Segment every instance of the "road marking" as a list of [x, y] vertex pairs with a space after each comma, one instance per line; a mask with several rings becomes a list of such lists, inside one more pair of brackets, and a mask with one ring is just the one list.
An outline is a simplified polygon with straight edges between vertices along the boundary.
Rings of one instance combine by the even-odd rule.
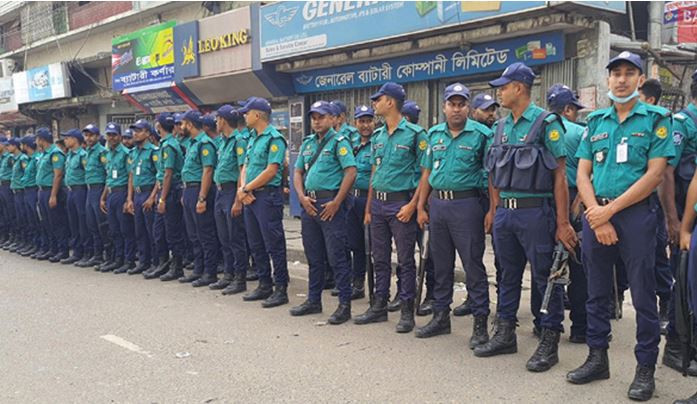
[[126, 349], [146, 356], [152, 359], [153, 355], [149, 352], [144, 350], [137, 345], [133, 343], [115, 335], [108, 334], [100, 337], [105, 340]]

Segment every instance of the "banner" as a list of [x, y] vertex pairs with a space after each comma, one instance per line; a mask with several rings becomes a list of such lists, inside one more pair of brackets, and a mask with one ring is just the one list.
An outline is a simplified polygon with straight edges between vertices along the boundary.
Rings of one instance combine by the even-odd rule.
[[175, 81], [180, 82], [185, 78], [194, 77], [199, 76], [199, 61], [197, 45], [198, 45], [198, 39], [199, 21], [192, 21], [187, 23], [181, 24], [174, 27], [174, 32], [173, 37], [175, 49]]
[[120, 91], [127, 88], [170, 81], [174, 80], [174, 41], [173, 28], [176, 23], [172, 21], [150, 27], [116, 38], [112, 40], [112, 64], [113, 90]]
[[14, 90], [16, 103], [21, 104], [48, 100], [69, 97], [71, 96], [71, 88], [67, 76], [66, 66], [62, 62], [48, 65], [34, 68], [27, 71], [20, 72], [13, 74], [12, 79]]

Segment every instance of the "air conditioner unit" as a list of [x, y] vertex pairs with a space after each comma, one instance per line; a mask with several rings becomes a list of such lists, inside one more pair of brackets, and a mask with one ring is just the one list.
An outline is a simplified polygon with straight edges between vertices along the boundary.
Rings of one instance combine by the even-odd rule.
[[16, 63], [14, 60], [10, 59], [4, 59], [0, 60], [0, 78], [8, 78], [12, 76], [12, 74], [15, 70]]

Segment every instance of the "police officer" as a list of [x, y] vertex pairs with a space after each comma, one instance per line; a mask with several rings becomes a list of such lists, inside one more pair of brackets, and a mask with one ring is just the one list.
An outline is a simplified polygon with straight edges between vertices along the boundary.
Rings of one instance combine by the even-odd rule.
[[407, 121], [413, 124], [418, 124], [421, 111], [421, 109], [415, 101], [411, 100], [405, 100], [404, 104], [401, 110], [402, 115], [407, 119]]
[[129, 128], [126, 128], [123, 133], [122, 138], [122, 142], [125, 147], [130, 151], [132, 150], [134, 145], [133, 138], [133, 130]]
[[359, 141], [360, 136], [356, 127], [349, 125], [347, 117], [348, 110], [345, 103], [340, 100], [334, 100], [330, 102], [336, 111], [335, 116], [334, 129], [340, 137], [342, 136], [350, 140], [353, 145]]
[[[85, 126], [82, 131], [86, 146], [82, 164], [87, 191], [84, 206], [86, 227], [91, 241], [92, 250], [83, 255], [85, 259], [74, 264], [79, 267], [96, 267], [102, 264], [104, 260], [105, 245], [112, 245], [108, 236], [108, 223], [105, 215], [100, 208], [100, 202], [106, 178], [107, 149], [99, 142], [100, 132], [96, 124], [91, 123]], [[110, 260], [112, 254], [107, 254]]]
[[[167, 257], [160, 257], [160, 266], [144, 275], [146, 279], [158, 277], [162, 281], [171, 281], [183, 277], [183, 258], [186, 252], [186, 235], [181, 202], [181, 170], [184, 160], [183, 150], [173, 132], [176, 128], [174, 115], [167, 113], [160, 113], [157, 119], [157, 128], [161, 137], [161, 143], [158, 151], [157, 186], [157, 214], [162, 216], [162, 227], [167, 246], [171, 251], [172, 256], [170, 264], [166, 267]], [[162, 233], [155, 232], [155, 239], [163, 237]]]
[[223, 289], [224, 295], [241, 293], [246, 290], [246, 273], [249, 260], [246, 243], [246, 235], [244, 226], [243, 205], [236, 197], [240, 171], [244, 161], [248, 139], [237, 130], [239, 120], [243, 119], [242, 115], [230, 105], [223, 105], [217, 111], [217, 129], [221, 133], [218, 151], [218, 161], [214, 175], [214, 179], [217, 189], [215, 204], [215, 222], [224, 264], [224, 277], [216, 283], [209, 285], [211, 289]]
[[[40, 213], [37, 179], [38, 167], [43, 155], [43, 151], [36, 142], [38, 135], [38, 129], [34, 138], [34, 145], [36, 148], [26, 174], [28, 176], [33, 175], [33, 183], [36, 188], [36, 192], [35, 193], [36, 199], [33, 204], [33, 208], [36, 213], [39, 227], [38, 228], [38, 236], [39, 242], [37, 245], [37, 250], [33, 254], [29, 255], [30, 258], [39, 260], [38, 258], [48, 253], [51, 247], [49, 234], [50, 230], [48, 224], [47, 225], [48, 219]], [[32, 184], [31, 179], [28, 179], [27, 183]]]
[[[433, 317], [429, 324], [416, 330], [416, 337], [423, 338], [450, 333], [451, 327], [449, 314], [453, 292], [455, 252], [460, 255], [467, 280], [466, 284], [474, 317], [473, 331], [469, 343], [470, 350], [488, 341], [487, 322], [489, 311], [489, 296], [487, 275], [483, 262], [485, 244], [484, 217], [486, 213], [481, 203], [480, 192], [484, 167], [483, 163], [487, 144], [491, 136], [491, 130], [485, 126], [468, 119], [470, 91], [462, 83], [455, 83], [445, 87], [443, 111], [447, 121], [429, 129], [429, 147], [426, 158], [421, 162], [425, 172], [421, 179], [418, 209], [418, 222], [421, 227], [430, 222], [432, 258], [434, 262]], [[425, 208], [430, 195], [428, 213]]]
[[[569, 87], [562, 84], [555, 84], [547, 90], [547, 102], [550, 110], [560, 115], [565, 129], [565, 135], [563, 139], [566, 155], [566, 175], [569, 188], [569, 200], [571, 205], [570, 220], [576, 232], [581, 232], [581, 208], [576, 185], [576, 176], [578, 164], [578, 160], [575, 156], [585, 128], [575, 123], [579, 111], [585, 108], [580, 102], [577, 97]], [[569, 340], [574, 343], [586, 343], [586, 314], [585, 303], [587, 298], [586, 279], [582, 265], [580, 264], [581, 254], [576, 252], [575, 259], [569, 259], [570, 281], [568, 288], [571, 324]], [[532, 309], [539, 310], [537, 303]], [[538, 296], [540, 306], [542, 296]]]
[[150, 122], [141, 118], [129, 127], [134, 133], [134, 147], [131, 158], [133, 162], [130, 167], [126, 211], [134, 217], [135, 234], [138, 253], [138, 266], [127, 271], [129, 275], [138, 274], [150, 269], [154, 260], [157, 267], [157, 259], [153, 260], [153, 246], [155, 245], [153, 237], [154, 209], [156, 198], [155, 182], [157, 173], [158, 149], [150, 143], [150, 139], [155, 131]]
[[217, 161], [215, 144], [202, 129], [201, 115], [198, 111], [188, 110], [182, 118], [182, 131], [190, 140], [182, 169], [184, 219], [192, 246], [194, 255], [194, 272], [178, 280], [183, 283], [191, 283], [195, 287], [207, 286], [217, 281], [218, 243], [216, 232], [214, 214], [214, 205], [216, 192], [213, 182], [213, 172]]
[[415, 172], [428, 146], [425, 130], [408, 122], [400, 113], [405, 99], [405, 92], [402, 86], [392, 82], [387, 82], [371, 97], [376, 113], [384, 118], [386, 125], [376, 130], [373, 140], [373, 153], [372, 157], [373, 171], [367, 202], [364, 223], [371, 225], [372, 245], [376, 280], [374, 301], [365, 313], [355, 318], [355, 324], [365, 324], [387, 320], [387, 301], [389, 292], [391, 269], [391, 247], [393, 237], [397, 248], [398, 260], [398, 276], [400, 280], [399, 294], [401, 302], [401, 316], [395, 330], [400, 333], [410, 332], [414, 326], [415, 275], [416, 268], [414, 253], [418, 227], [416, 223], [415, 213], [418, 196], [418, 183]]
[[[263, 98], [251, 97], [239, 111], [244, 115], [246, 124], [250, 129], [250, 135], [244, 167], [241, 172], [237, 197], [244, 205], [244, 218], [247, 237], [259, 279], [258, 288], [242, 297], [246, 302], [266, 299], [261, 306], [267, 308], [274, 307], [288, 303], [287, 291], [288, 277], [286, 246], [282, 220], [283, 216], [282, 174], [287, 144], [282, 134], [270, 124], [271, 104]], [[269, 256], [273, 262], [275, 290], [272, 291], [271, 268]]]
[[206, 114], [201, 117], [202, 127], [203, 130], [208, 136], [212, 141], [216, 148], [216, 150], [220, 150], [220, 145], [223, 139], [219, 134], [217, 127], [217, 122], [216, 117], [212, 114]]
[[327, 261], [333, 270], [336, 285], [339, 290], [339, 305], [334, 313], [328, 319], [329, 324], [341, 324], [351, 319], [351, 269], [346, 251], [347, 240], [346, 225], [347, 208], [345, 200], [355, 180], [356, 174], [356, 165], [349, 138], [336, 133], [332, 127], [331, 106], [327, 101], [318, 101], [312, 104], [309, 113], [311, 117], [313, 134], [306, 137], [303, 143], [295, 166], [294, 185], [300, 202], [304, 209], [301, 216], [303, 245], [309, 266], [309, 287], [308, 297], [306, 301], [290, 310], [291, 315], [298, 316], [322, 312], [321, 293], [323, 289]]
[[612, 266], [619, 256], [625, 264], [628, 275], [633, 304], [637, 314], [637, 340], [635, 355], [638, 363], [634, 379], [628, 391], [629, 398], [636, 400], [650, 400], [655, 387], [654, 376], [660, 332], [656, 302], [655, 255], [656, 231], [656, 207], [654, 191], [660, 182], [668, 159], [675, 155], [671, 137], [671, 117], [660, 109], [638, 101], [638, 88], [644, 81], [642, 62], [639, 56], [626, 51], [613, 58], [607, 66], [609, 73], [608, 85], [613, 106], [596, 111], [588, 116], [588, 126], [578, 150], [579, 164], [577, 180], [580, 195], [586, 208], [583, 224], [584, 267], [588, 280], [587, 319], [587, 341], [590, 351], [585, 363], [567, 375], [567, 381], [577, 384], [609, 378], [609, 366], [607, 353], [610, 328], [608, 305], [612, 282]]
[[353, 189], [349, 197], [349, 210], [347, 214], [347, 232], [348, 244], [352, 257], [353, 278], [352, 283], [352, 300], [365, 297], [366, 257], [364, 233], [364, 223], [365, 209], [372, 168], [371, 160], [372, 148], [371, 138], [375, 129], [374, 112], [372, 108], [366, 105], [361, 105], [356, 107], [354, 114], [354, 119], [360, 138], [358, 142], [353, 144], [353, 153], [355, 158], [357, 171]]
[[65, 166], [65, 154], [53, 142], [53, 136], [47, 128], [40, 128], [37, 132], [37, 142], [44, 152], [37, 170], [37, 184], [39, 188], [39, 205], [42, 216], [46, 218], [51, 242], [51, 253], [37, 258], [40, 260], [48, 260], [55, 263], [69, 256], [67, 214], [65, 205], [66, 196], [62, 186]]
[[[552, 263], [552, 255], [556, 239], [562, 242], [566, 248], [573, 249], [576, 243], [576, 235], [568, 220], [568, 188], [566, 180], [565, 153], [563, 144], [564, 128], [557, 115], [546, 112], [531, 101], [531, 91], [535, 76], [534, 72], [523, 63], [514, 63], [506, 68], [501, 77], [488, 83], [496, 88], [501, 105], [511, 110], [511, 114], [494, 124], [494, 139], [487, 157], [490, 187], [490, 209], [484, 224], [488, 228], [493, 225], [494, 242], [502, 271], [497, 311], [496, 332], [489, 342], [474, 349], [475, 356], [484, 357], [517, 352], [517, 346], [515, 330], [521, 291], [522, 276], [527, 262], [531, 262], [532, 286], [540, 296], [544, 295]], [[563, 309], [561, 288], [556, 286], [552, 293], [547, 314], [540, 317], [541, 336], [539, 345], [525, 367], [530, 371], [539, 372], [547, 371], [558, 362], [558, 343], [562, 331]]]
[[83, 164], [83, 160], [86, 156], [86, 152], [82, 146], [84, 139], [80, 129], [71, 129], [63, 134], [64, 141], [69, 151], [66, 157], [65, 166], [65, 185], [67, 189], [67, 202], [66, 206], [70, 228], [72, 255], [65, 259], [61, 260], [61, 264], [73, 264], [83, 259], [87, 251], [92, 251], [92, 245], [86, 223], [86, 199], [85, 170]]
[[111, 241], [114, 247], [112, 258], [97, 268], [102, 272], [108, 272], [123, 273], [135, 267], [135, 251], [134, 240], [131, 236], [134, 232], [133, 216], [125, 212], [125, 205], [128, 193], [129, 167], [129, 150], [122, 144], [121, 127], [115, 123], [108, 123], [105, 131], [107, 139], [108, 149], [106, 156], [107, 160], [105, 165], [106, 175], [105, 186], [100, 199], [100, 210], [107, 215]]
[[7, 249], [18, 241], [17, 239], [14, 214], [13, 195], [10, 187], [10, 183], [12, 175], [13, 155], [8, 150], [8, 140], [4, 138], [0, 144], [0, 201], [2, 209], [2, 222], [4, 229], [3, 233], [9, 236], [4, 244], [2, 248]]
[[23, 174], [27, 164], [28, 158], [20, 149], [20, 141], [16, 138], [9, 138], [6, 148], [13, 158], [12, 174], [10, 184], [10, 188], [13, 195], [13, 204], [15, 211], [11, 213], [15, 215], [17, 241], [14, 246], [9, 249], [10, 252], [18, 252], [26, 248], [29, 243], [27, 220], [27, 215], [24, 202], [24, 185], [22, 181]]
[[21, 181], [24, 186], [24, 204], [27, 217], [27, 225], [29, 230], [30, 238], [29, 246], [18, 253], [23, 256], [30, 256], [38, 251], [43, 247], [43, 240], [38, 216], [36, 207], [37, 205], [37, 194], [36, 177], [37, 161], [40, 157], [36, 151], [35, 137], [32, 135], [26, 135], [21, 140], [21, 146], [27, 157]]

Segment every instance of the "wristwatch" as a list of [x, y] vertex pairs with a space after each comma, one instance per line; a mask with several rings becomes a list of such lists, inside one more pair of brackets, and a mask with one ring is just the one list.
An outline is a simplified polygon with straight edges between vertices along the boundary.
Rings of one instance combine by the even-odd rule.
[[204, 197], [199, 196], [198, 198], [198, 202], [201, 203], [202, 203], [206, 201], [206, 198]]

